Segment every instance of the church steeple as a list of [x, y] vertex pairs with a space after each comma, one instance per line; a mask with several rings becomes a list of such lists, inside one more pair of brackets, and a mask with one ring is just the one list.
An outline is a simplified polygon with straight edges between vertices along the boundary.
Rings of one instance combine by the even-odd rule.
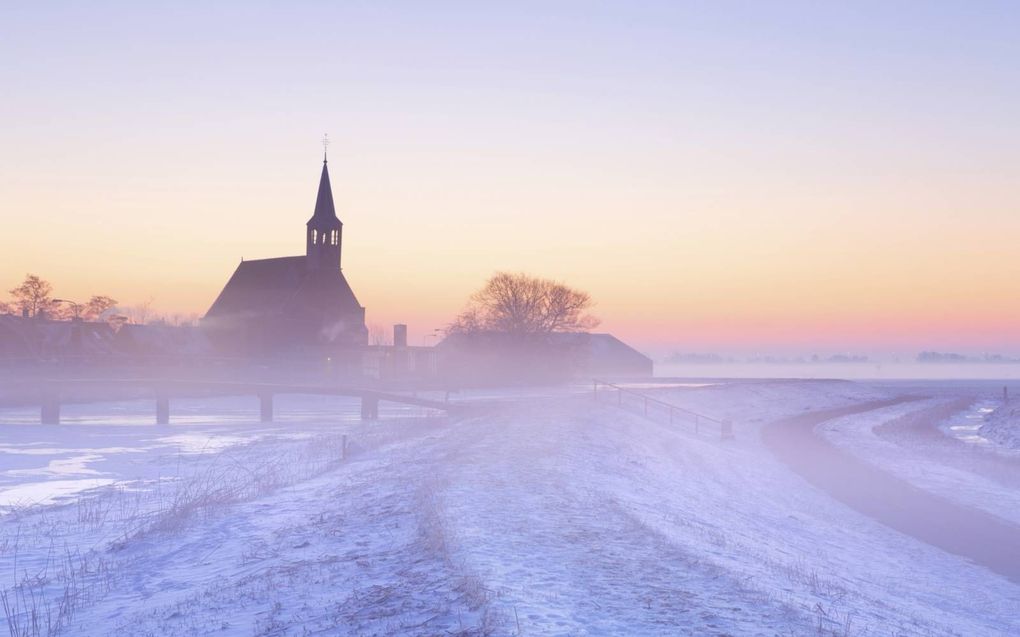
[[340, 268], [342, 224], [336, 215], [329, 178], [327, 160], [324, 152], [324, 159], [314, 211], [306, 226], [306, 263], [309, 268]]

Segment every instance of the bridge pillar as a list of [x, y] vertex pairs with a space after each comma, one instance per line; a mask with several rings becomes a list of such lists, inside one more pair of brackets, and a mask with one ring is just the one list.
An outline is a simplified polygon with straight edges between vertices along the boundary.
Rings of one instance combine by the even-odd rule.
[[375, 396], [362, 395], [361, 400], [361, 420], [378, 420], [379, 415], [378, 408], [379, 398]]
[[169, 425], [170, 409], [170, 405], [169, 396], [164, 393], [157, 393], [156, 400], [156, 425]]
[[260, 422], [273, 422], [274, 415], [273, 402], [273, 394], [268, 392], [259, 393], [260, 405]]
[[49, 391], [42, 396], [41, 405], [41, 423], [45, 425], [60, 425], [60, 415], [61, 407], [59, 393], [55, 391]]

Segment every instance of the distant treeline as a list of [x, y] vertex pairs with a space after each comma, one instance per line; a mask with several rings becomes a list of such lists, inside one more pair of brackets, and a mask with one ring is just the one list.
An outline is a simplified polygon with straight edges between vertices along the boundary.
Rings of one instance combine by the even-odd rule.
[[[724, 356], [712, 353], [684, 353], [676, 352], [666, 357], [663, 362], [670, 364], [702, 365], [707, 364], [850, 364], [890, 362], [901, 362], [899, 358], [888, 361], [871, 361], [868, 356], [860, 355], [841, 354], [824, 356], [818, 355], [790, 357], [772, 356], [758, 356], [742, 357]], [[978, 356], [970, 356], [949, 352], [923, 351], [916, 356], [915, 361], [919, 363], [987, 363], [1010, 364], [1020, 363], [1020, 358], [1006, 356], [999, 354], [986, 354]]]
[[932, 351], [924, 351], [917, 355], [916, 360], [921, 363], [1020, 363], [1020, 358], [1009, 357], [998, 354], [985, 354], [981, 356], [968, 356], [956, 353], [948, 353]]
[[847, 355], [841, 354], [825, 356], [816, 355], [791, 357], [763, 356], [741, 357], [723, 356], [711, 353], [681, 353], [677, 352], [667, 357], [664, 362], [672, 364], [745, 364], [749, 363], [758, 364], [802, 364], [865, 363], [869, 362], [869, 357], [861, 355]]

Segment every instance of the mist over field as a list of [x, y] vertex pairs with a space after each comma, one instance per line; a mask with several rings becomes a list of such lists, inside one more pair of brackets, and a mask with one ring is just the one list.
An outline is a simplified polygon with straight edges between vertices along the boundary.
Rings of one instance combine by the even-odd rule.
[[272, 422], [260, 421], [257, 396], [196, 395], [172, 398], [170, 424], [156, 425], [150, 396], [65, 405], [58, 425], [40, 425], [34, 404], [0, 408], [0, 548], [5, 619], [11, 634], [185, 635], [190, 634], [634, 634], [1009, 635], [1018, 630], [1020, 446], [1010, 400], [998, 382], [856, 382], [832, 380], [665, 380], [650, 378], [598, 385], [589, 382], [412, 393], [432, 406], [382, 402], [376, 418], [365, 419], [358, 397], [289, 394], [276, 397]]
[[1015, 637], [1020, 634], [1020, 159], [1020, 4], [1007, 2], [699, 2], [671, 0], [520, 2], [49, 2], [0, 4], [0, 637]]
[[779, 361], [770, 363], [738, 361], [721, 363], [672, 362], [667, 360], [656, 365], [657, 374], [665, 377], [724, 378], [796, 378], [872, 380], [964, 380], [981, 381], [1014, 380], [1020, 378], [1020, 365], [1013, 363], [955, 363], [937, 364], [897, 361], [893, 360], [844, 363]]

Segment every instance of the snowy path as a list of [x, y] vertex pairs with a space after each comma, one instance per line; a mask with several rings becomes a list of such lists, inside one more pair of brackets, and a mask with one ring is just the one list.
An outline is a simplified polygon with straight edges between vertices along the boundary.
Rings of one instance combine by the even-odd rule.
[[837, 499], [892, 528], [947, 551], [969, 558], [1020, 584], [1020, 526], [977, 509], [966, 507], [918, 488], [846, 453], [825, 440], [815, 432], [815, 427], [834, 418], [873, 410], [913, 400], [909, 397], [795, 416], [773, 423], [763, 430], [763, 439], [773, 452], [799, 474]]
[[[592, 434], [598, 424], [576, 416], [577, 407], [543, 405], [517, 408], [474, 424], [460, 436], [461, 446], [456, 457], [442, 459], [443, 510], [458, 545], [457, 556], [493, 590], [516, 635], [775, 635], [797, 625], [806, 630], [809, 624], [784, 605], [742, 585], [739, 579], [670, 541], [635, 515], [625, 497], [610, 492], [597, 474], [612, 478], [619, 473], [614, 460], [593, 465], [591, 459], [613, 457], [613, 447]], [[519, 435], [524, 422], [531, 435]]]

